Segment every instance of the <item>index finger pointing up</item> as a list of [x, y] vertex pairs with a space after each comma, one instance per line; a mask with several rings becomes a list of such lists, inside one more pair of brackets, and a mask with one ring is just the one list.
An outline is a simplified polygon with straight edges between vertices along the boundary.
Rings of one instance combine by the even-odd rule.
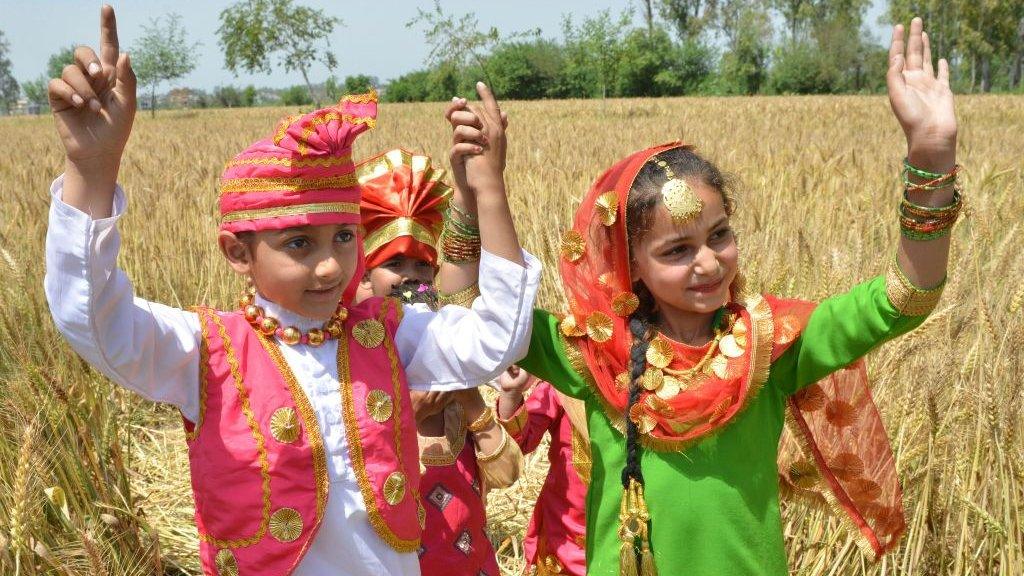
[[104, 5], [101, 9], [100, 42], [100, 57], [101, 63], [105, 66], [115, 67], [119, 56], [119, 46], [116, 25], [116, 20], [113, 8], [109, 5]]
[[478, 82], [476, 86], [478, 94], [489, 117], [494, 120], [495, 124], [501, 126], [500, 108], [490, 88], [482, 82]]

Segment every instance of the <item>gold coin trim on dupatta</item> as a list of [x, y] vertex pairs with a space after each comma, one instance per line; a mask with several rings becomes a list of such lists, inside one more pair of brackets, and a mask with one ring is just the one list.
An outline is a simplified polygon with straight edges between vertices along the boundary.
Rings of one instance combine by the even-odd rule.
[[238, 576], [239, 572], [237, 561], [232, 551], [228, 549], [220, 549], [215, 556], [215, 564], [217, 571], [220, 576]]
[[744, 349], [740, 345], [736, 337], [732, 334], [728, 334], [721, 339], [719, 343], [719, 349], [723, 355], [729, 358], [740, 358], [744, 353]]
[[375, 422], [382, 423], [386, 422], [393, 415], [394, 405], [392, 398], [389, 394], [381, 390], [373, 390], [368, 395], [366, 399], [366, 408], [369, 415]]
[[276, 410], [272, 415], [270, 419], [270, 423], [271, 435], [279, 442], [287, 444], [295, 442], [298, 438], [300, 433], [300, 429], [297, 416], [295, 410], [289, 407], [283, 407]]
[[818, 469], [815, 464], [806, 458], [803, 458], [794, 462], [790, 465], [789, 472], [790, 479], [796, 487], [807, 490], [813, 489], [820, 479], [820, 474]]
[[587, 318], [586, 325], [586, 333], [594, 342], [603, 343], [611, 339], [613, 332], [613, 322], [611, 318], [602, 312], [598, 311], [593, 313]]
[[654, 391], [660, 389], [664, 382], [665, 374], [658, 368], [650, 367], [645, 370], [642, 376], [640, 382], [643, 388], [649, 391]]
[[283, 507], [274, 512], [270, 519], [270, 524], [269, 529], [272, 536], [277, 540], [283, 543], [291, 542], [297, 539], [301, 535], [303, 528], [303, 523], [299, 512], [291, 508]]
[[649, 364], [659, 369], [669, 366], [674, 356], [674, 351], [670, 343], [659, 334], [659, 335], [652, 339], [646, 352], [646, 359]]
[[396, 505], [402, 501], [406, 492], [406, 477], [401, 471], [394, 471], [386, 479], [383, 485], [383, 492], [385, 500], [392, 506]]
[[619, 198], [615, 191], [610, 191], [602, 194], [595, 199], [594, 210], [599, 220], [606, 226], [611, 226], [616, 222]]
[[667, 181], [663, 186], [661, 192], [664, 205], [668, 210], [674, 223], [680, 226], [692, 220], [700, 214], [704, 206], [703, 201], [697, 196], [689, 185], [683, 179], [674, 178]]
[[584, 255], [585, 249], [585, 241], [581, 233], [571, 229], [564, 232], [561, 239], [560, 251], [563, 258], [570, 262], [576, 262]]
[[358, 322], [352, 329], [352, 336], [359, 344], [365, 348], [375, 348], [379, 346], [383, 343], [385, 332], [384, 326], [379, 320], [373, 319], [368, 319]]
[[631, 292], [622, 292], [615, 296], [612, 301], [611, 304], [613, 311], [618, 315], [622, 317], [629, 317], [639, 306], [639, 300], [637, 296]]
[[577, 324], [576, 320], [573, 314], [568, 314], [560, 323], [559, 327], [561, 331], [565, 336], [572, 337], [581, 337], [587, 334], [585, 330]]
[[684, 387], [682, 382], [675, 377], [666, 375], [663, 379], [662, 385], [657, 389], [656, 394], [658, 397], [664, 400], [670, 400], [679, 394]]

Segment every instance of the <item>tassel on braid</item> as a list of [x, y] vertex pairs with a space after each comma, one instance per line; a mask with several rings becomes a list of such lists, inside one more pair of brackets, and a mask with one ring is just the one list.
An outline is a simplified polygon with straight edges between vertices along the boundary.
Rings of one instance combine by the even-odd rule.
[[641, 391], [640, 380], [646, 369], [646, 353], [653, 335], [651, 320], [654, 316], [652, 300], [648, 291], [640, 284], [635, 291], [641, 302], [640, 307], [630, 316], [629, 325], [633, 340], [630, 352], [630, 379], [628, 400], [625, 413], [626, 433], [626, 460], [621, 479], [624, 489], [623, 499], [620, 514], [620, 576], [656, 576], [653, 554], [649, 544], [649, 516], [643, 494], [644, 481], [641, 466], [641, 451], [638, 428], [630, 416], [631, 409], [639, 400]]

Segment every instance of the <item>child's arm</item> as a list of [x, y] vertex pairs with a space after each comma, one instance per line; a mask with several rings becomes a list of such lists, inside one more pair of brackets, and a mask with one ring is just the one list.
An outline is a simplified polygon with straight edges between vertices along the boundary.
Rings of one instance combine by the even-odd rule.
[[514, 376], [507, 371], [499, 379], [502, 390], [497, 403], [498, 420], [512, 436], [524, 453], [531, 453], [538, 447], [544, 436], [557, 420], [562, 409], [553, 388], [547, 382], [537, 382], [528, 399], [524, 400], [524, 391], [534, 379], [524, 370], [517, 368], [519, 373]]
[[[467, 160], [468, 186], [473, 189], [481, 244], [479, 267], [479, 295], [471, 309], [447, 305], [435, 314], [422, 306], [405, 306], [403, 320], [396, 335], [396, 344], [405, 366], [410, 388], [425, 390], [450, 390], [483, 384], [497, 377], [503, 370], [526, 354], [532, 325], [532, 309], [539, 282], [540, 263], [520, 247], [505, 195], [503, 172], [505, 164], [505, 141], [503, 116], [489, 89], [481, 83], [477, 88], [485, 107], [478, 114], [480, 128], [477, 134], [486, 136], [487, 144], [479, 146], [480, 153]], [[471, 266], [475, 278], [477, 264]]]
[[518, 445], [495, 419], [493, 411], [487, 407], [478, 389], [470, 389], [454, 393], [458, 400], [462, 404], [469, 432], [472, 436], [477, 458], [477, 464], [485, 490], [508, 487], [516, 481], [521, 474], [523, 466], [523, 455]]
[[[904, 49], [903, 25], [895, 25], [889, 55], [889, 69], [887, 75], [888, 94], [893, 112], [905, 132], [908, 147], [907, 158], [910, 164], [926, 171], [944, 173], [951, 171], [956, 163], [957, 120], [955, 115], [953, 95], [949, 85], [949, 65], [945, 59], [939, 59], [937, 75], [933, 68], [929, 40], [920, 18], [914, 18], [911, 23], [908, 41]], [[947, 235], [941, 238], [926, 241], [912, 240], [901, 235], [897, 257], [899, 266], [913, 286], [926, 289], [940, 286], [946, 278], [950, 240]], [[951, 186], [933, 191], [908, 191], [908, 198], [916, 204], [935, 207], [948, 205], [954, 200]]]
[[45, 292], [57, 328], [84, 359], [120, 385], [133, 390], [150, 399], [174, 404], [192, 421], [198, 414], [198, 352], [199, 322], [195, 314], [134, 298], [131, 283], [115, 265], [120, 242], [116, 224], [126, 205], [123, 191], [115, 185], [122, 152], [129, 136], [135, 109], [135, 80], [126, 54], [119, 54], [113, 9], [104, 5], [101, 18], [101, 58], [85, 46], [76, 49], [76, 63], [65, 69], [61, 79], [50, 80], [49, 95], [61, 141], [66, 151], [66, 174], [54, 181], [47, 234]]

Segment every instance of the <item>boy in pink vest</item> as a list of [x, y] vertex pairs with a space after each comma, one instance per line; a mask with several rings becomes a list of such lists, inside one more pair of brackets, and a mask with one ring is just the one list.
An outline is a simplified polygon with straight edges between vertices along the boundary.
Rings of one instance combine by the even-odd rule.
[[[485, 496], [489, 489], [507, 487], [517, 479], [522, 467], [522, 452], [496, 419], [493, 410], [487, 406], [476, 388], [456, 392], [436, 393], [414, 392], [412, 396], [419, 435], [420, 461], [425, 469], [419, 486], [426, 511], [426, 523], [419, 557], [422, 573], [452, 576], [499, 576], [496, 555], [486, 532]], [[396, 148], [361, 162], [355, 169], [362, 189], [361, 216], [365, 232], [366, 271], [356, 299], [394, 295], [407, 302], [424, 302], [436, 307], [438, 300], [434, 285], [435, 274], [444, 260], [463, 258], [459, 255], [444, 252], [445, 219], [457, 218], [465, 201], [463, 190], [454, 192], [443, 180], [444, 171], [432, 166], [431, 158]], [[442, 297], [441, 301], [470, 307], [479, 293], [473, 285], [462, 298]], [[466, 232], [477, 233], [474, 220], [460, 223]]]
[[423, 305], [405, 306], [394, 299], [375, 298], [352, 304], [363, 266], [359, 226], [359, 190], [350, 153], [353, 139], [376, 123], [376, 93], [346, 98], [337, 106], [281, 121], [271, 136], [256, 142], [227, 164], [220, 183], [220, 248], [233, 269], [252, 281], [235, 311], [181, 310], [135, 298], [127, 276], [115, 266], [120, 239], [116, 224], [126, 208], [126, 195], [115, 182], [136, 109], [135, 78], [127, 55], [119, 53], [113, 9], [102, 8], [100, 56], [84, 46], [76, 49], [76, 63], [49, 84], [49, 97], [66, 156], [66, 172], [54, 182], [46, 247], [46, 295], [57, 327], [80, 355], [117, 383], [152, 400], [174, 404], [184, 416], [204, 573], [211, 575], [419, 574], [417, 556], [425, 513], [420, 497], [418, 451], [409, 388], [431, 391], [461, 389], [488, 381], [525, 353], [540, 266], [520, 248], [509, 215], [502, 181], [504, 137], [479, 147], [482, 178], [476, 190], [483, 232], [474, 248], [481, 252], [480, 304], [472, 310], [449, 306], [436, 313]]

